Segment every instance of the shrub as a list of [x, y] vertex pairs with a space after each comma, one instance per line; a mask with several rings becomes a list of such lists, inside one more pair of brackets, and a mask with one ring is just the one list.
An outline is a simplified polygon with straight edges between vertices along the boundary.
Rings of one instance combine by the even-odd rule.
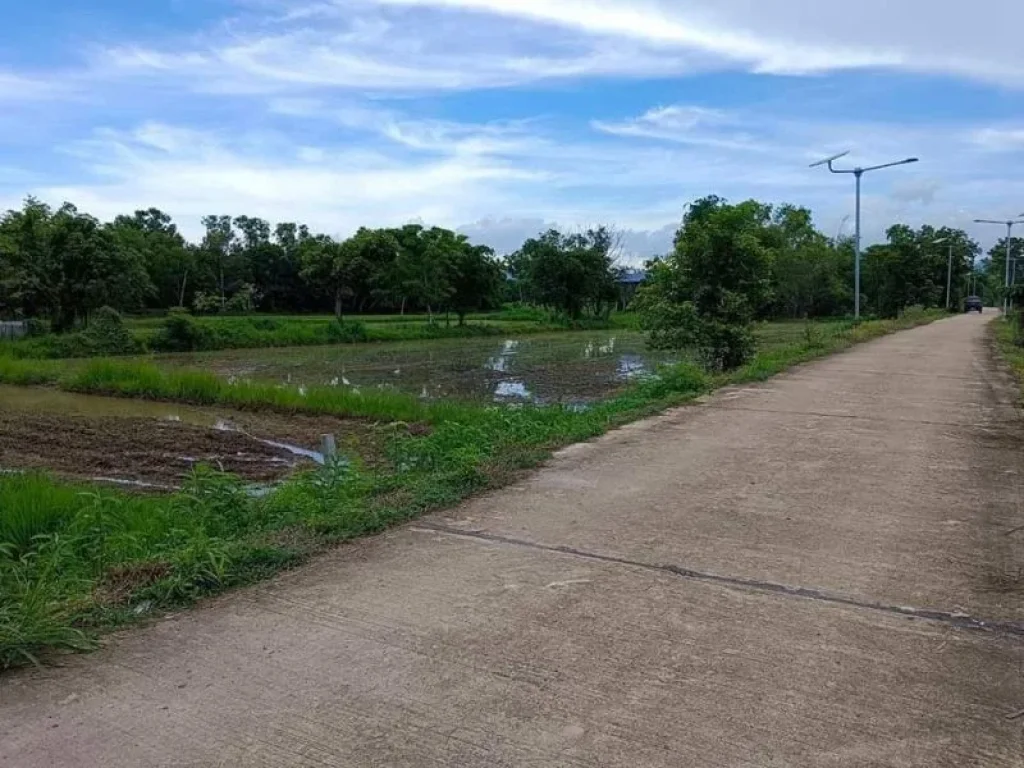
[[13, 343], [10, 348], [13, 353], [20, 357], [59, 358], [70, 358], [137, 354], [142, 350], [141, 346], [124, 324], [120, 314], [110, 307], [102, 307], [94, 313], [88, 326], [84, 330], [73, 333], [32, 336], [22, 341]]
[[368, 340], [368, 334], [366, 326], [362, 322], [356, 321], [344, 321], [334, 320], [328, 327], [327, 335], [330, 343], [360, 343]]
[[653, 399], [660, 399], [675, 395], [698, 394], [710, 390], [710, 382], [704, 371], [697, 366], [690, 363], [681, 363], [673, 365], [661, 366], [655, 376], [645, 379], [639, 386], [640, 393], [645, 397]]
[[128, 329], [124, 325], [120, 312], [106, 305], [95, 312], [87, 328], [81, 333], [92, 355], [118, 355], [133, 354], [139, 351], [139, 345]]
[[26, 321], [27, 337], [38, 337], [46, 335], [49, 331], [48, 324], [38, 318], [30, 318]]
[[164, 322], [163, 326], [153, 338], [149, 345], [155, 350], [173, 352], [183, 352], [194, 351], [206, 348], [210, 335], [208, 330], [197, 322], [185, 308], [176, 308], [171, 310]]

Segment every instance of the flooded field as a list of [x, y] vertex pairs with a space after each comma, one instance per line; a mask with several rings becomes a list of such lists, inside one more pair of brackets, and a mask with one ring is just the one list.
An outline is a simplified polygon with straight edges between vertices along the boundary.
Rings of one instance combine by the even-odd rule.
[[160, 489], [177, 487], [194, 466], [201, 463], [227, 471], [253, 483], [271, 482], [304, 467], [312, 467], [323, 459], [317, 451], [322, 433], [335, 434], [340, 450], [372, 463], [379, 459], [380, 440], [371, 426], [359, 421], [328, 417], [239, 412], [228, 409], [197, 408], [175, 404], [74, 394], [49, 389], [0, 386], [0, 471], [45, 469], [70, 478]]
[[647, 350], [643, 334], [627, 331], [565, 333], [508, 338], [462, 339], [376, 344], [372, 345], [224, 351], [159, 357], [160, 364], [204, 369], [228, 378], [262, 380], [302, 386], [323, 385], [359, 388], [389, 388], [430, 399], [454, 398], [495, 402], [584, 403], [609, 395], [639, 375], [654, 370], [660, 363], [673, 360], [674, 356]]

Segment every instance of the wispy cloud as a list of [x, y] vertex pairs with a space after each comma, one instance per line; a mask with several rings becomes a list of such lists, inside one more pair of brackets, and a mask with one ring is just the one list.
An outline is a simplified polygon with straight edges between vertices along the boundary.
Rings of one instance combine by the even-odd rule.
[[[855, 17], [826, 3], [809, 10], [804, 0], [778, 0], [753, 5], [742, 0], [693, 0], [689, 2], [614, 0], [337, 0], [330, 2], [284, 2], [276, 15], [241, 14], [233, 20], [229, 34], [199, 33], [163, 49], [127, 44], [105, 48], [95, 63], [100, 70], [135, 76], [178, 76], [200, 90], [246, 93], [325, 88], [412, 92], [492, 88], [571, 78], [664, 76], [716, 70], [736, 70], [765, 74], [812, 74], [859, 69], [932, 72], [991, 81], [1018, 88], [1024, 83], [1024, 54], [1007, 30], [1024, 21], [1024, 6], [987, 0], [1004, 6], [1001, 25], [992, 25], [983, 13], [964, 14], [957, 0], [907, 0], [897, 5], [868, 0]], [[926, 33], [919, 19], [929, 19]]]
[[997, 152], [1024, 151], [1024, 127], [986, 127], [973, 131], [970, 135], [970, 141], [975, 145], [984, 149]]
[[617, 136], [654, 139], [715, 148], [756, 151], [766, 151], [770, 147], [758, 141], [749, 133], [742, 130], [742, 122], [734, 115], [722, 110], [686, 105], [676, 105], [655, 108], [638, 117], [617, 122], [593, 121], [592, 126], [597, 130]]

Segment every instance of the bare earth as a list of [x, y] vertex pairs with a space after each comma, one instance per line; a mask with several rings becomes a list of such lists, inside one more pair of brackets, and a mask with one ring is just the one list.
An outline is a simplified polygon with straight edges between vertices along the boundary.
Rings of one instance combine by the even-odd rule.
[[713, 766], [717, 768], [815, 766], [1024, 766], [1024, 530], [1021, 490], [1024, 438], [1007, 377], [993, 364], [983, 317], [955, 318], [877, 341], [756, 386], [738, 388], [564, 452], [520, 484], [384, 536], [347, 547], [273, 583], [233, 594], [139, 631], [122, 633], [99, 654], [68, 658], [64, 667], [0, 677], [0, 766], [68, 766]]

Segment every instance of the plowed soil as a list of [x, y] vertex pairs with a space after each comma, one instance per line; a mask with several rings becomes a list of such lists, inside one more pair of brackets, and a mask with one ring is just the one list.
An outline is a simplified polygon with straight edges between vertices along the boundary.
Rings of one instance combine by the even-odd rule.
[[171, 487], [180, 486], [195, 465], [203, 463], [256, 483], [274, 481], [299, 469], [315, 466], [313, 460], [262, 442], [268, 440], [316, 450], [321, 433], [337, 434], [339, 448], [345, 453], [357, 453], [370, 462], [378, 460], [377, 442], [373, 428], [365, 423], [335, 419], [265, 417], [255, 414], [229, 414], [221, 424], [231, 429], [204, 427], [181, 422], [135, 417], [87, 417], [0, 409], [0, 470], [47, 470], [69, 478], [117, 480]]

